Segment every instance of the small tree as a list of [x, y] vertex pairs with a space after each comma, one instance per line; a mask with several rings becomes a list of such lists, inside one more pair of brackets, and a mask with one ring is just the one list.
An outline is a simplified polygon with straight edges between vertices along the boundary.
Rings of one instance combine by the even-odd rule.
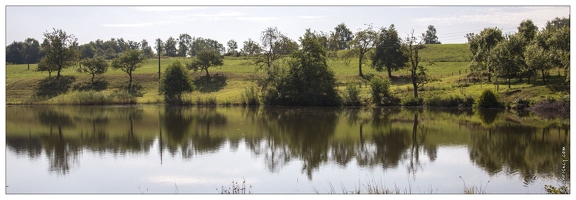
[[426, 74], [426, 69], [420, 63], [419, 50], [425, 48], [425, 45], [423, 44], [423, 40], [417, 41], [417, 39], [414, 35], [414, 31], [412, 31], [412, 34], [406, 39], [405, 43], [402, 48], [404, 54], [408, 61], [406, 65], [410, 73], [411, 82], [413, 86], [414, 96], [416, 98], [418, 98], [418, 88], [423, 86], [427, 82], [429, 81], [429, 77]]
[[61, 70], [67, 67], [74, 65], [78, 59], [79, 56], [77, 39], [74, 35], [68, 34], [60, 29], [54, 29], [53, 32], [48, 32], [44, 33], [44, 41], [41, 46], [43, 51], [45, 52], [45, 56], [41, 60], [42, 65], [44, 65], [46, 69], [52, 69], [53, 71], [57, 71], [57, 80], [60, 76]]
[[437, 32], [434, 26], [429, 24], [428, 29], [425, 34], [423, 32], [422, 36], [424, 39], [424, 43], [427, 44], [441, 44], [441, 43], [438, 39], [437, 35], [436, 34]]
[[188, 69], [196, 71], [200, 70], [201, 71], [206, 71], [206, 77], [210, 77], [209, 73], [208, 68], [212, 66], [222, 66], [223, 64], [223, 57], [218, 51], [211, 49], [206, 49], [201, 51], [197, 54], [195, 59], [189, 64], [187, 66]]
[[129, 75], [129, 83], [128, 87], [129, 91], [131, 89], [132, 81], [132, 72], [141, 67], [141, 63], [143, 62], [144, 58], [143, 54], [138, 50], [129, 50], [122, 53], [122, 55], [118, 58], [117, 58], [112, 61], [112, 67], [116, 69], [120, 69], [121, 70]]
[[159, 89], [161, 94], [164, 94], [165, 102], [171, 104], [180, 104], [182, 101], [181, 97], [182, 93], [187, 92], [192, 92], [195, 88], [191, 77], [188, 73], [188, 71], [179, 61], [175, 61], [167, 67], [161, 79]]
[[362, 65], [364, 62], [366, 55], [375, 47], [375, 43], [377, 35], [373, 29], [371, 25], [366, 28], [366, 29], [358, 31], [355, 35], [353, 40], [349, 42], [349, 47], [351, 47], [350, 51], [347, 52], [345, 56], [346, 58], [350, 59], [353, 57], [358, 57], [358, 64], [359, 76], [364, 77], [362, 70]]
[[85, 59], [86, 60], [81, 61], [81, 67], [79, 67], [77, 71], [81, 73], [85, 73], [93, 75], [92, 76], [91, 81], [93, 84], [95, 76], [96, 75], [102, 74], [106, 72], [108, 68], [108, 63], [103, 57], [99, 56], [97, 56], [97, 57]]
[[387, 79], [383, 79], [379, 77], [373, 77], [370, 81], [370, 89], [372, 97], [372, 101], [377, 105], [391, 105], [393, 102], [393, 97], [390, 90], [391, 82]]

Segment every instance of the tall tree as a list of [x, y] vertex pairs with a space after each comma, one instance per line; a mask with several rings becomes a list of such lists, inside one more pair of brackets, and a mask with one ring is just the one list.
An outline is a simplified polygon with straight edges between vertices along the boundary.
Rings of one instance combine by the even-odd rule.
[[85, 59], [92, 58], [96, 56], [96, 49], [93, 42], [89, 42], [91, 43], [84, 44], [79, 46], [80, 52], [80, 59]]
[[422, 36], [424, 39], [424, 43], [427, 44], [440, 44], [442, 43], [438, 40], [436, 28], [432, 25], [429, 25], [427, 31], [426, 29], [426, 33], [423, 33]]
[[408, 36], [404, 43], [402, 48], [404, 55], [408, 58], [406, 66], [410, 73], [410, 77], [413, 88], [413, 93], [415, 98], [418, 98], [418, 88], [424, 85], [428, 81], [428, 77], [425, 72], [425, 68], [420, 64], [419, 50], [424, 49], [425, 47], [423, 39], [419, 40], [414, 36], [414, 31], [412, 31], [412, 34]]
[[236, 53], [236, 49], [238, 49], [238, 45], [236, 41], [232, 39], [227, 42], [228, 48], [228, 53], [231, 55], [235, 55]]
[[207, 49], [199, 52], [194, 59], [190, 64], [188, 64], [187, 68], [196, 71], [206, 71], [206, 77], [210, 77], [209, 73], [208, 68], [212, 66], [222, 66], [223, 64], [223, 56], [217, 51], [213, 49]]
[[486, 28], [478, 34], [468, 35], [468, 41], [470, 49], [472, 53], [472, 61], [470, 65], [471, 71], [475, 71], [488, 70], [488, 82], [491, 82], [491, 75], [494, 71], [487, 58], [491, 49], [496, 46], [498, 42], [502, 41], [504, 38], [500, 29], [496, 28]]
[[141, 44], [141, 49], [143, 52], [145, 58], [152, 58], [154, 55], [152, 48], [149, 45], [149, 44], [146, 39], [143, 39], [140, 44]]
[[6, 46], [6, 62], [16, 64], [21, 64], [25, 63], [23, 53], [22, 51], [25, 49], [25, 45], [24, 42], [20, 42], [14, 41], [10, 45]]
[[402, 51], [402, 42], [393, 24], [387, 29], [383, 27], [378, 34], [378, 36], [375, 45], [376, 45], [374, 53], [371, 57], [372, 67], [379, 71], [387, 70], [389, 78], [392, 78], [391, 71], [396, 71], [403, 67], [407, 60]]
[[92, 76], [91, 81], [93, 84], [95, 76], [96, 75], [102, 74], [106, 72], [108, 68], [108, 63], [102, 56], [98, 56], [93, 58], [88, 58], [81, 61], [82, 66], [78, 68], [77, 72], [91, 74]]
[[348, 29], [344, 23], [341, 23], [334, 28], [338, 43], [339, 47], [337, 48], [340, 50], [349, 49], [348, 44], [354, 37], [353, 33]]
[[261, 49], [258, 43], [254, 41], [249, 38], [248, 40], [243, 42], [242, 53], [251, 56], [256, 55], [260, 53]]
[[77, 38], [72, 34], [68, 34], [60, 29], [53, 29], [53, 32], [45, 32], [44, 35], [45, 39], [41, 46], [46, 55], [40, 61], [42, 65], [48, 68], [55, 69], [52, 71], [57, 71], [57, 80], [60, 76], [60, 73], [62, 69], [66, 68], [75, 64], [79, 57]]
[[144, 59], [144, 57], [141, 51], [139, 50], [128, 50], [124, 52], [123, 52], [121, 56], [117, 58], [112, 61], [112, 67], [116, 69], [119, 69], [129, 75], [129, 81], [128, 90], [132, 90], [132, 74], [136, 69], [141, 67]]
[[167, 56], [171, 57], [175, 57], [177, 54], [176, 43], [177, 43], [175, 39], [174, 38], [170, 36], [166, 41], [165, 44], [165, 51]]
[[366, 29], [360, 30], [355, 34], [354, 39], [350, 41], [349, 45], [351, 49], [347, 52], [345, 56], [349, 59], [353, 57], [358, 57], [358, 64], [359, 76], [364, 77], [362, 70], [362, 66], [365, 60], [366, 55], [374, 48], [377, 35], [370, 24]]
[[262, 31], [260, 39], [262, 47], [262, 52], [258, 58], [256, 59], [256, 63], [262, 67], [262, 65], [270, 76], [271, 71], [275, 61], [281, 58], [282, 55], [280, 51], [281, 49], [277, 47], [278, 41], [282, 40], [282, 33], [275, 27], [269, 27]]
[[336, 80], [333, 73], [329, 68], [326, 62], [326, 54], [325, 50], [311, 31], [307, 29], [304, 36], [300, 37], [301, 49], [297, 50], [292, 54], [287, 74], [277, 77], [272, 83], [273, 86], [266, 93], [264, 97], [268, 104], [285, 105], [323, 106], [333, 106], [339, 104], [339, 97], [336, 90]]
[[24, 49], [23, 54], [24, 52], [24, 60], [27, 64], [27, 68], [29, 71], [30, 67], [30, 63], [35, 63], [39, 60], [40, 46], [39, 42], [36, 39], [32, 38], [27, 38], [24, 42]]
[[523, 59], [519, 57], [522, 53], [521, 41], [520, 36], [516, 35], [508, 35], [505, 39], [499, 42], [496, 46], [491, 49], [487, 58], [491, 64], [494, 68], [495, 73], [499, 76], [503, 76], [507, 78], [508, 88], [512, 87], [511, 86], [510, 81], [511, 77], [515, 75], [519, 71], [521, 66], [520, 62], [523, 62]]
[[185, 57], [188, 55], [189, 47], [192, 41], [192, 37], [189, 34], [185, 33], [180, 35], [178, 39], [178, 53], [177, 53], [179, 57]]

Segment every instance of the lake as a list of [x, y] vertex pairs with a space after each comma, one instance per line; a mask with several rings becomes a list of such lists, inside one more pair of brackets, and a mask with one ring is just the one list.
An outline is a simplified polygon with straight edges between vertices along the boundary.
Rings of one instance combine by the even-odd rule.
[[468, 110], [388, 108], [225, 107], [175, 107], [152, 105], [148, 106], [6, 106], [6, 194], [69, 194], [141, 194], [215, 194], [231, 192], [262, 194], [366, 193], [375, 188], [386, 189], [393, 193], [429, 194], [472, 193], [506, 194], [545, 193], [544, 185], [562, 186], [570, 183], [570, 130], [569, 119], [544, 119], [528, 113], [517, 113], [501, 110], [472, 111]]

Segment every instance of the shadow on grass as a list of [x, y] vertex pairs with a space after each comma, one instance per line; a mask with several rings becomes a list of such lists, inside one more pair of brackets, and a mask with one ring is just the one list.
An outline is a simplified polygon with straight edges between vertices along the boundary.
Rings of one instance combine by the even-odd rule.
[[126, 89], [126, 91], [130, 94], [135, 97], [142, 97], [144, 93], [143, 92], [143, 86], [137, 83], [133, 83], [131, 87], [131, 88], [126, 87], [122, 89]]
[[215, 92], [220, 90], [224, 87], [226, 86], [227, 77], [223, 74], [221, 73], [217, 73], [213, 75], [208, 77], [209, 76], [201, 76], [195, 79], [194, 82], [195, 85], [200, 92], [205, 93]]
[[108, 85], [108, 82], [103, 80], [97, 80], [93, 82], [80, 83], [73, 86], [73, 90], [84, 91], [94, 90], [95, 91], [101, 91], [107, 89]]
[[75, 76], [62, 76], [59, 78], [53, 77], [49, 77], [42, 80], [38, 82], [38, 85], [34, 96], [40, 99], [48, 99], [59, 95], [67, 92], [71, 85], [75, 80]]

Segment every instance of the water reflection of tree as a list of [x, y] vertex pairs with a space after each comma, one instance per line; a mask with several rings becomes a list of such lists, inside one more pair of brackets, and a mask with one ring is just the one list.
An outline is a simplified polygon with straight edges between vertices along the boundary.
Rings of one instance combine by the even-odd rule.
[[32, 137], [32, 134], [30, 130], [28, 137], [10, 137], [6, 136], [6, 147], [14, 152], [18, 155], [23, 155], [27, 156], [32, 159], [36, 159], [39, 158], [42, 152], [42, 148], [41, 141], [36, 137]]
[[531, 184], [537, 177], [546, 178], [561, 177], [562, 162], [562, 148], [569, 146], [566, 142], [569, 135], [559, 135], [558, 140], [554, 140], [550, 136], [552, 129], [556, 129], [558, 133], [563, 132], [568, 133], [566, 127], [546, 128], [539, 128], [511, 123], [505, 123], [492, 126], [488, 128], [482, 128], [485, 134], [471, 134], [471, 143], [469, 146], [469, 155], [471, 160], [477, 165], [484, 169], [492, 176], [502, 172], [509, 175], [519, 174], [522, 178], [525, 185]]
[[48, 108], [38, 110], [38, 116], [40, 123], [50, 128], [49, 134], [45, 134], [40, 137], [40, 140], [43, 145], [45, 153], [50, 164], [50, 171], [55, 172], [62, 175], [66, 175], [69, 171], [73, 163], [78, 161], [77, 158], [82, 148], [79, 140], [71, 138], [64, 138], [63, 133], [63, 128], [75, 126], [74, 124], [67, 114], [61, 113]]
[[216, 108], [212, 107], [201, 107], [194, 110], [192, 108], [172, 107], [166, 107], [164, 117], [162, 118], [167, 137], [166, 142], [166, 149], [174, 156], [180, 149], [182, 154], [183, 158], [190, 158], [197, 154], [201, 154], [218, 151], [226, 140], [223, 136], [213, 134], [214, 130], [226, 125], [227, 121], [226, 117], [220, 113], [216, 112]]
[[250, 147], [255, 149], [257, 153], [264, 153], [266, 165], [271, 172], [275, 172], [293, 158], [299, 158], [302, 162], [302, 172], [307, 174], [308, 178], [312, 180], [312, 172], [322, 164], [328, 161], [329, 149], [329, 141], [334, 132], [338, 117], [335, 110], [331, 109], [313, 108], [291, 108], [287, 109], [283, 108], [265, 108], [262, 113], [259, 123], [262, 129], [263, 141], [247, 141]]

